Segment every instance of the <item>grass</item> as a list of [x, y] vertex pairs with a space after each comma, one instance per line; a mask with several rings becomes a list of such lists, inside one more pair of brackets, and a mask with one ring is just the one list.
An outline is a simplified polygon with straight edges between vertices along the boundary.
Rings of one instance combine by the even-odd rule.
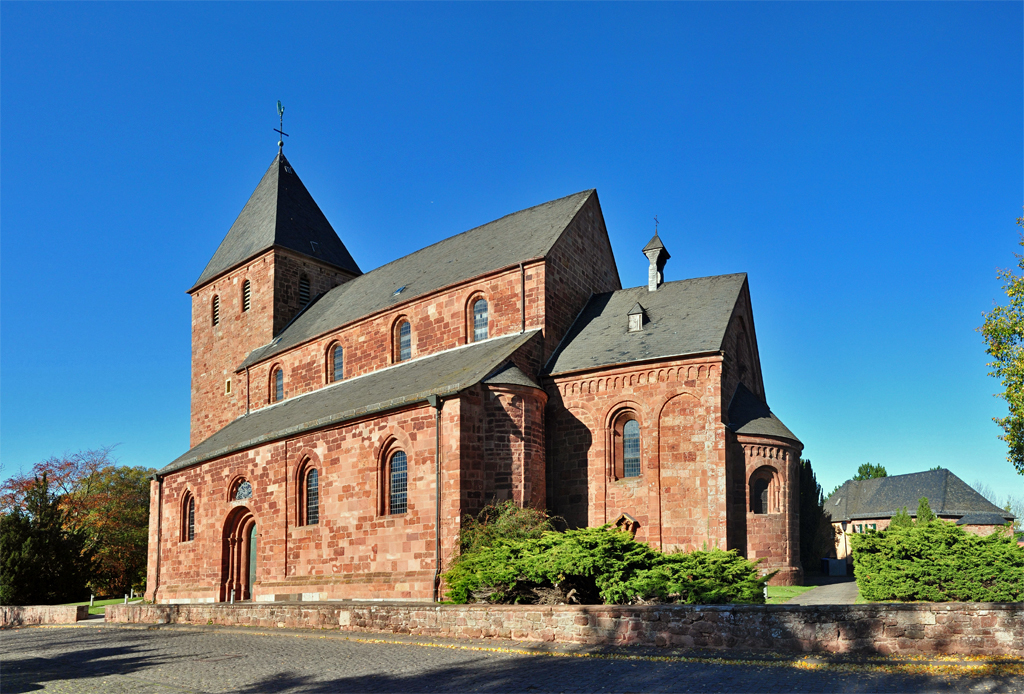
[[816, 587], [812, 585], [806, 586], [774, 586], [770, 585], [767, 587], [768, 595], [767, 604], [781, 604], [796, 596], [808, 591]]
[[[100, 615], [104, 614], [104, 608], [106, 605], [119, 604], [123, 604], [125, 598], [120, 598], [100, 600], [95, 600], [93, 605], [89, 610], [89, 615]], [[90, 601], [81, 601], [83, 602], [69, 603], [66, 605], [88, 605]], [[140, 596], [133, 599], [129, 599], [129, 603], [134, 603], [142, 601], [143, 598]]]

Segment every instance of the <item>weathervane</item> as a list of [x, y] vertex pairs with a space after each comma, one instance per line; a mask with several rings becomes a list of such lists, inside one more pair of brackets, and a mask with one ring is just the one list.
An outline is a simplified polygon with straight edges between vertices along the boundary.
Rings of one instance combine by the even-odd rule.
[[654, 216], [655, 226], [655, 230], [657, 236], [658, 230], [658, 224], [659, 224], [657, 215]]
[[278, 143], [279, 147], [279, 153], [283, 152], [283, 138], [289, 135], [283, 131], [283, 119], [284, 107], [279, 99], [277, 102], [277, 110], [279, 115], [280, 121], [280, 125], [279, 129], [275, 129], [275, 132], [277, 132], [282, 136]]

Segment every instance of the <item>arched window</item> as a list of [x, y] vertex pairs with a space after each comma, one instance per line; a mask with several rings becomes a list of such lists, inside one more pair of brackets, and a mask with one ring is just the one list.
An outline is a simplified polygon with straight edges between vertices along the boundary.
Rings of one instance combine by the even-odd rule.
[[251, 282], [247, 279], [243, 282], [242, 293], [242, 311], [245, 312], [249, 310], [251, 306]]
[[284, 382], [283, 369], [279, 367], [274, 370], [271, 382], [271, 402], [281, 402], [284, 398]]
[[330, 376], [330, 382], [335, 382], [343, 380], [344, 376], [344, 370], [343, 347], [339, 344], [335, 344], [330, 348], [329, 357], [328, 372]]
[[396, 451], [390, 456], [387, 473], [388, 484], [388, 506], [385, 512], [390, 515], [403, 514], [407, 512], [408, 474], [407, 459], [405, 451]]
[[755, 480], [752, 490], [752, 509], [754, 514], [767, 514], [769, 511], [769, 481], [763, 478]]
[[397, 357], [396, 361], [403, 361], [411, 359], [411, 324], [406, 320], [400, 323], [397, 331], [398, 342]]
[[219, 324], [220, 312], [220, 306], [219, 295], [214, 295], [212, 303], [212, 325], [215, 326]]
[[482, 298], [474, 302], [473, 307], [473, 340], [474, 342], [488, 339], [488, 302]]
[[243, 479], [237, 485], [233, 496], [234, 500], [243, 500], [252, 498], [253, 490], [250, 482]]
[[319, 500], [318, 471], [311, 467], [308, 470], [305, 476], [305, 524], [309, 525], [318, 524], [319, 520]]
[[303, 274], [299, 280], [299, 303], [304, 306], [310, 302], [310, 282], [308, 277]]
[[616, 479], [634, 478], [642, 475], [640, 426], [635, 414], [630, 411], [624, 411], [618, 415], [614, 421], [612, 433], [613, 475]]
[[182, 524], [181, 541], [190, 541], [194, 540], [195, 534], [195, 502], [194, 498], [190, 492], [186, 492], [183, 500], [182, 509]]
[[641, 475], [640, 454], [640, 431], [639, 424], [635, 419], [631, 419], [624, 423], [622, 436], [623, 448], [623, 477], [637, 477]]

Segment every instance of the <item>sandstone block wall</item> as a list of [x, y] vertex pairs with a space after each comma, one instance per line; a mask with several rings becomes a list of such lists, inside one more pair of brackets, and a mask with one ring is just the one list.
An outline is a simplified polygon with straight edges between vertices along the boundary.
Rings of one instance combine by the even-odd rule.
[[922, 655], [949, 654], [1019, 656], [1024, 650], [1024, 604], [960, 603], [938, 604], [886, 604], [827, 606], [505, 606], [406, 604], [303, 603], [270, 605], [114, 605], [106, 608], [106, 620], [119, 623], [248, 625], [269, 628], [317, 628], [461, 638], [490, 638], [602, 645], [759, 650], [800, 653], [822, 652], [835, 653]]
[[58, 605], [44, 605], [42, 606], [0, 606], [0, 628], [47, 624], [64, 624], [73, 623], [88, 618], [89, 614], [87, 605], [74, 606]]

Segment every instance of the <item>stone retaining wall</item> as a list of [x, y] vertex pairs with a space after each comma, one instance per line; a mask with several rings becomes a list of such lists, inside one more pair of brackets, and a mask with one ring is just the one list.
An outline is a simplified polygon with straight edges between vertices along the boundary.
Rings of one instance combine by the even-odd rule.
[[0, 606], [0, 628], [45, 624], [62, 624], [73, 623], [87, 618], [89, 614], [87, 605], [74, 606], [60, 605], [44, 605], [40, 606]]
[[106, 607], [107, 622], [155, 624], [232, 625], [287, 628], [316, 628], [462, 638], [491, 638], [603, 645], [633, 645], [666, 647], [876, 654], [931, 654], [1020, 655], [1024, 650], [1024, 603], [943, 603], [818, 606], [807, 605], [663, 606], [512, 606], [323, 602], [319, 603], [268, 603], [163, 605], [113, 605]]

